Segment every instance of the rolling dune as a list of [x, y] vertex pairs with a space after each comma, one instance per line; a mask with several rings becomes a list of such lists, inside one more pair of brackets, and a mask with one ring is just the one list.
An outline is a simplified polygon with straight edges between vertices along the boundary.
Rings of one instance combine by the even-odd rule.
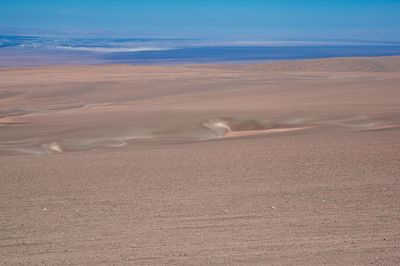
[[1, 261], [6, 265], [167, 265], [399, 265], [400, 238], [400, 57], [350, 58], [248, 65], [225, 65], [137, 66], [130, 65], [0, 68], [0, 213]]

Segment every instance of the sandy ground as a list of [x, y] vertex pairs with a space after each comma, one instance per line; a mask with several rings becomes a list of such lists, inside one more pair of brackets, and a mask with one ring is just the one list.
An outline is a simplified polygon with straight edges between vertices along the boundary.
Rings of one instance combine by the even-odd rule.
[[319, 265], [400, 265], [400, 57], [391, 58], [335, 59], [285, 63], [230, 66], [204, 65], [180, 66], [62, 66], [0, 69], [0, 265]]

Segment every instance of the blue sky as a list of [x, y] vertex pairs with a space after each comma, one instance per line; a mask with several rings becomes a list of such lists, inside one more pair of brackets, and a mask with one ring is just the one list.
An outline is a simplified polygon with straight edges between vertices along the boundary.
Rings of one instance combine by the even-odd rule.
[[256, 36], [306, 38], [335, 38], [400, 39], [400, 0], [313, 0], [270, 0], [129, 0], [8, 0], [0, 0], [0, 29], [36, 29], [44, 31], [49, 30], [70, 30], [78, 32], [123, 32], [132, 34], [139, 33], [143, 34], [150, 33], [169, 35], [201, 34], [218, 35], [252, 35]]

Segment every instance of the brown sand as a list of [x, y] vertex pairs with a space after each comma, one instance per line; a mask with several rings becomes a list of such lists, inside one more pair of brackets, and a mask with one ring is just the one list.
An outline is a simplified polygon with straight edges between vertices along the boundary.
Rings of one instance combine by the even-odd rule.
[[329, 265], [400, 265], [400, 57], [383, 58], [336, 59], [257, 65], [228, 66], [204, 65], [182, 66], [63, 66], [20, 68], [0, 68], [0, 265]]

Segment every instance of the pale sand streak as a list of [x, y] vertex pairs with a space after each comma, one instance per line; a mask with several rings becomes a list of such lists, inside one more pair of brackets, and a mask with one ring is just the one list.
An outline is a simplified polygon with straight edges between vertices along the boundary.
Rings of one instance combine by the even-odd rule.
[[223, 136], [226, 138], [232, 137], [249, 136], [263, 134], [267, 134], [295, 131], [309, 128], [307, 127], [300, 127], [296, 128], [281, 128], [277, 129], [257, 130], [249, 130], [241, 131], [229, 132]]

